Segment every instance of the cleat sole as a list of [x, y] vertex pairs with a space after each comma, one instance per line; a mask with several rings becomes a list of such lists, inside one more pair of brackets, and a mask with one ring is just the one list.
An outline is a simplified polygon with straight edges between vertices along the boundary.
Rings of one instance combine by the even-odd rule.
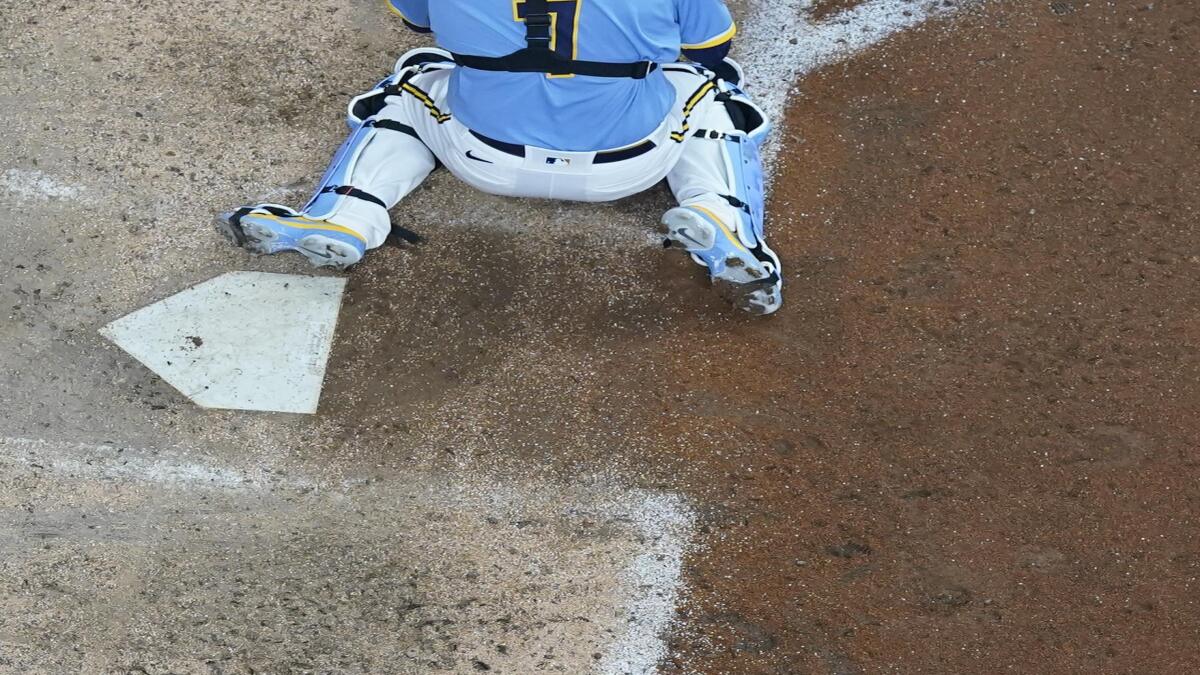
[[310, 263], [316, 267], [328, 267], [340, 270], [346, 269], [360, 261], [362, 257], [358, 251], [349, 245], [318, 235], [311, 235], [299, 241], [296, 250], [308, 259]]
[[240, 223], [234, 221], [232, 212], [217, 217], [214, 222], [217, 230], [233, 244], [255, 255], [266, 255], [293, 250], [301, 254], [315, 267], [344, 270], [359, 262], [364, 256], [352, 246], [327, 237], [315, 234], [304, 237], [293, 245], [283, 246], [278, 244], [278, 233], [251, 220], [245, 220]]
[[[709, 275], [715, 290], [725, 299], [739, 309], [753, 315], [765, 316], [776, 312], [782, 306], [781, 283], [778, 271], [778, 258], [761, 242], [758, 246], [741, 254], [729, 253], [719, 259], [718, 272]], [[709, 267], [704, 257], [716, 243], [718, 235], [717, 228], [706, 220], [677, 213], [672, 210], [665, 215], [659, 229], [665, 238], [664, 247], [684, 250], [699, 265]]]
[[764, 316], [772, 314], [778, 310], [782, 304], [777, 283], [772, 280], [768, 280], [746, 283], [738, 283], [718, 278], [713, 280], [713, 286], [717, 293], [737, 309], [756, 316]]

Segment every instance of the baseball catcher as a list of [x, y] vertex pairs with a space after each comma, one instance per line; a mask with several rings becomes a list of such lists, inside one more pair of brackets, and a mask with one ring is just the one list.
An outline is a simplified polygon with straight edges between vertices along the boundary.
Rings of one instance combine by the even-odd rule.
[[414, 49], [399, 59], [394, 73], [349, 104], [350, 133], [306, 206], [299, 211], [271, 203], [248, 206], [218, 218], [219, 226], [235, 243], [259, 255], [296, 250], [317, 266], [350, 267], [394, 233], [388, 211], [413, 191], [440, 163], [462, 181], [479, 190], [505, 196], [597, 202], [616, 200], [644, 191], [665, 178], [679, 204], [661, 217], [666, 246], [685, 250], [735, 305], [754, 314], [771, 314], [781, 306], [782, 264], [765, 242], [763, 180], [759, 149], [771, 126], [762, 110], [740, 89], [742, 69], [727, 56], [737, 28], [723, 0], [388, 0], [389, 7], [413, 30], [434, 34], [439, 48]]

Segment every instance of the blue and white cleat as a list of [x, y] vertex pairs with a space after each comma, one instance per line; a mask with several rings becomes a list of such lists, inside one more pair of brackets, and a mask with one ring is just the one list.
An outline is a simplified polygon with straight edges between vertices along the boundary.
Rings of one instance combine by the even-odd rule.
[[309, 218], [289, 208], [272, 204], [262, 204], [219, 215], [216, 221], [217, 229], [236, 245], [256, 254], [267, 255], [289, 251], [295, 251], [305, 256], [314, 266], [345, 269], [359, 262], [366, 252], [366, 238], [351, 229], [325, 221]]
[[664, 214], [662, 221], [666, 238], [665, 246], [686, 250], [695, 262], [707, 268], [713, 283], [721, 294], [738, 308], [755, 315], [770, 315], [782, 306], [782, 267], [779, 259], [762, 238], [739, 222], [726, 222], [719, 217], [714, 210], [697, 205], [673, 208]]

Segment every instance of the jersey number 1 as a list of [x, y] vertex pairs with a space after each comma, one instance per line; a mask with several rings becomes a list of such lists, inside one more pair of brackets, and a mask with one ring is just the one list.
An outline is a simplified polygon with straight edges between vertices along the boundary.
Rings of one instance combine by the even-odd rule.
[[[551, 18], [551, 37], [550, 48], [561, 58], [571, 60], [578, 60], [578, 40], [580, 9], [583, 0], [548, 0], [549, 11]], [[513, 0], [513, 13], [515, 21], [524, 22], [528, 12], [525, 0]], [[550, 76], [548, 77], [573, 77], [573, 75]]]

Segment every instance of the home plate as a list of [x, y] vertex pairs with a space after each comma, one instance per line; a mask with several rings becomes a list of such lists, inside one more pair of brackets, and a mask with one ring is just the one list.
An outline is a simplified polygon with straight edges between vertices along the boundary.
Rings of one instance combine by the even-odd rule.
[[317, 409], [345, 285], [343, 278], [297, 276], [254, 272], [232, 272], [198, 285], [112, 322], [99, 331], [198, 405], [207, 408], [313, 414]]

